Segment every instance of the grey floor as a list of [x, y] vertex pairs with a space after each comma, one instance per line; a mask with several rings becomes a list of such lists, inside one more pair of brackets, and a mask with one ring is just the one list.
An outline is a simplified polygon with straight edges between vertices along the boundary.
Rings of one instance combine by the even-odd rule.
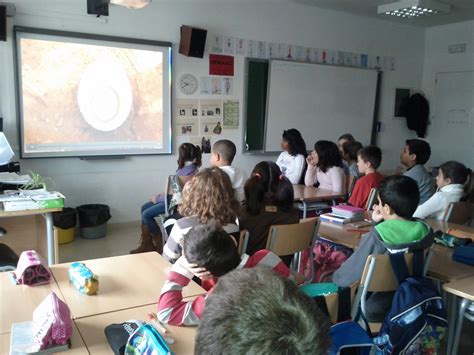
[[[107, 225], [107, 234], [105, 238], [97, 239], [83, 239], [77, 236], [73, 242], [68, 244], [60, 245], [59, 250], [59, 258], [61, 263], [75, 261], [122, 255], [127, 254], [138, 245], [140, 230], [139, 222], [113, 224]], [[458, 354], [463, 355], [474, 355], [474, 323], [465, 320], [463, 327]], [[455, 355], [446, 353], [446, 345], [445, 342], [439, 354]]]

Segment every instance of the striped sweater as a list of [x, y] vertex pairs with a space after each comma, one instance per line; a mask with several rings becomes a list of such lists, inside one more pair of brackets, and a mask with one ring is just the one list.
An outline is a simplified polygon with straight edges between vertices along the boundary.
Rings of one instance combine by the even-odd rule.
[[[205, 306], [207, 295], [201, 295], [190, 301], [183, 301], [182, 289], [187, 286], [194, 275], [188, 270], [182, 266], [178, 260], [172, 267], [168, 275], [167, 280], [163, 286], [158, 304], [158, 317], [161, 322], [173, 325], [198, 325]], [[250, 256], [245, 253], [236, 269], [259, 267], [268, 267], [282, 276], [293, 280], [293, 276], [288, 268], [277, 255], [268, 250], [261, 250]]]

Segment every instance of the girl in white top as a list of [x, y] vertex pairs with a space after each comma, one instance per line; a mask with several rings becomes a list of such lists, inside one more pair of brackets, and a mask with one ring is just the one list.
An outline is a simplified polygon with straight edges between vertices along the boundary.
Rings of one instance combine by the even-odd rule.
[[319, 183], [319, 188], [326, 189], [336, 192], [345, 192], [345, 175], [342, 166], [342, 160], [341, 155], [336, 144], [329, 141], [322, 140], [316, 142], [313, 150], [307, 159], [308, 167], [305, 177], [305, 186], [312, 186]]
[[437, 192], [433, 195], [425, 202], [417, 208], [413, 216], [419, 218], [429, 218], [441, 220], [445, 217], [446, 210], [451, 202], [457, 202], [461, 200], [473, 200], [474, 179], [471, 169], [467, 168], [461, 163], [454, 161], [448, 161], [439, 167], [436, 183], [438, 188]]
[[289, 179], [292, 184], [299, 184], [306, 165], [305, 160], [307, 156], [306, 145], [299, 131], [293, 128], [283, 131], [282, 138], [281, 147], [283, 151], [279, 156], [276, 162], [285, 177]]

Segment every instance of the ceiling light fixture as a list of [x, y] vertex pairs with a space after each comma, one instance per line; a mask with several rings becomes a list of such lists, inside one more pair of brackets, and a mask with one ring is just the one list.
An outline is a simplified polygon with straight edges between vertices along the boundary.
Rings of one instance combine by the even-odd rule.
[[377, 7], [378, 14], [392, 15], [391, 16], [403, 18], [411, 18], [423, 16], [427, 16], [442, 13], [446, 13], [450, 12], [451, 6], [447, 4], [442, 3], [432, 0], [402, 0], [397, 2], [381, 5]]

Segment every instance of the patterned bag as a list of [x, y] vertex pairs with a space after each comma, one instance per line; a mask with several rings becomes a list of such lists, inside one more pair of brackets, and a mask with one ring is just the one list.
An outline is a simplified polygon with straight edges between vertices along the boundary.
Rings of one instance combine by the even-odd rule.
[[17, 284], [22, 284], [32, 286], [50, 283], [51, 275], [49, 269], [46, 262], [44, 260], [36, 251], [32, 250], [28, 250], [21, 253], [16, 270], [14, 274]]

